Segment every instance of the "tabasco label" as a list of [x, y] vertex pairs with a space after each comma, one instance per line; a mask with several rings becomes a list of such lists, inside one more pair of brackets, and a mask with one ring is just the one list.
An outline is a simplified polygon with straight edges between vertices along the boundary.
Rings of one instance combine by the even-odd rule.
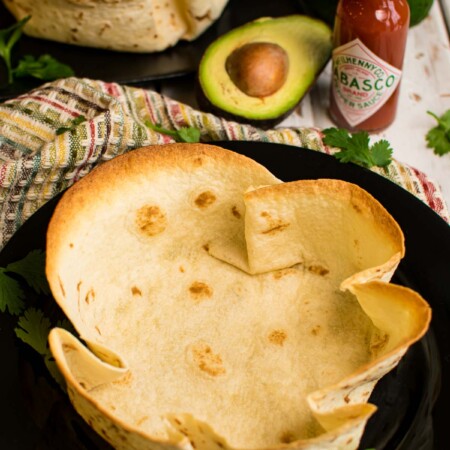
[[394, 92], [400, 81], [401, 71], [386, 62], [366, 47], [358, 38], [334, 49], [332, 54], [333, 64], [333, 72], [332, 89], [335, 100], [339, 109], [349, 124], [353, 127], [367, 119], [382, 107]]

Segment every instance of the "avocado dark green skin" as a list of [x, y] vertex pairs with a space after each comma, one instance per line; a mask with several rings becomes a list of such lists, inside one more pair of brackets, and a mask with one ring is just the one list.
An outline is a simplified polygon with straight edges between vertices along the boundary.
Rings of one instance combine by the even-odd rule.
[[248, 119], [244, 117], [235, 115], [222, 110], [211, 103], [205, 95], [197, 77], [195, 88], [195, 94], [198, 106], [201, 111], [207, 112], [223, 118], [227, 120], [234, 121], [243, 124], [251, 125], [258, 128], [265, 130], [273, 128], [280, 123], [294, 111], [297, 105], [276, 118], [260, 120]]

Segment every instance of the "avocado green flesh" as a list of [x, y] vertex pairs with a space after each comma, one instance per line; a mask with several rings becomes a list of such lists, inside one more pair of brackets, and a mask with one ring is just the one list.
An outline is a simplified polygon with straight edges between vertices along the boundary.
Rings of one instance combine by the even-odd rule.
[[[306, 93], [330, 57], [332, 47], [331, 30], [325, 23], [309, 17], [300, 15], [293, 15], [280, 18], [264, 18], [247, 24], [231, 31], [222, 36], [210, 45], [203, 56], [199, 68], [199, 81], [203, 94], [214, 107], [235, 116], [251, 120], [265, 120], [280, 117], [297, 105]], [[228, 57], [234, 50], [249, 42], [268, 42], [278, 44], [287, 52], [289, 59], [289, 66], [287, 79], [281, 88], [272, 95], [261, 98], [248, 96], [236, 87], [225, 69], [225, 64]]]

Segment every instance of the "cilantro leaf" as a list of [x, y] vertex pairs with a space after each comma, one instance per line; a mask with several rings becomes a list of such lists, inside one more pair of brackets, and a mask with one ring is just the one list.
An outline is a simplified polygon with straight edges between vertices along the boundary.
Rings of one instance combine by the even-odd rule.
[[25, 307], [24, 298], [25, 300], [25, 294], [17, 280], [6, 274], [13, 273], [22, 277], [30, 287], [38, 293], [50, 294], [50, 290], [48, 284], [45, 274], [45, 256], [43, 252], [39, 250], [33, 250], [21, 260], [9, 264], [4, 268], [0, 268], [0, 311], [5, 312], [8, 310], [10, 314], [17, 315], [21, 313]]
[[392, 150], [389, 143], [385, 140], [381, 140], [370, 146], [370, 138], [368, 132], [363, 131], [350, 134], [347, 130], [335, 128], [323, 129], [324, 136], [323, 141], [326, 145], [333, 147], [340, 148], [340, 151], [334, 154], [337, 159], [343, 163], [352, 162], [367, 168], [370, 168], [374, 166], [385, 167], [390, 164], [392, 155]]
[[83, 115], [79, 115], [79, 116], [72, 120], [69, 127], [59, 127], [56, 131], [56, 135], [60, 135], [65, 133], [65, 132], [74, 130], [78, 125], [82, 123], [87, 121], [86, 117]]
[[36, 351], [43, 356], [47, 356], [48, 352], [47, 338], [50, 331], [51, 325], [50, 320], [39, 310], [35, 308], [28, 308], [19, 319], [18, 326], [15, 330], [16, 336], [29, 345]]
[[385, 167], [389, 165], [391, 161], [393, 150], [390, 146], [390, 144], [387, 140], [383, 139], [376, 142], [372, 145], [371, 150], [373, 160], [375, 165], [381, 167]]
[[8, 264], [4, 270], [7, 272], [12, 272], [17, 274], [24, 278], [28, 285], [38, 293], [50, 294], [50, 290], [48, 284], [45, 274], [45, 253], [40, 250], [33, 250], [22, 259], [18, 261]]
[[7, 275], [4, 268], [0, 268], [0, 311], [5, 313], [7, 309], [11, 315], [19, 315], [23, 310], [25, 306], [24, 300], [25, 296], [23, 291], [17, 281]]
[[352, 150], [352, 151], [356, 153], [361, 152], [361, 153], [369, 150], [369, 144], [370, 140], [369, 135], [367, 131], [360, 131], [362, 132], [357, 132], [352, 135], [351, 136], [348, 142], [348, 148]]
[[190, 142], [199, 142], [201, 133], [199, 129], [194, 127], [182, 127], [178, 132], [179, 137], [180, 141], [189, 143]]
[[165, 134], [174, 138], [176, 142], [182, 142], [191, 143], [200, 141], [201, 133], [199, 129], [195, 127], [183, 127], [178, 130], [171, 130], [164, 128], [159, 125], [151, 123], [150, 121], [145, 121], [145, 125], [152, 130], [162, 134]]
[[[20, 260], [11, 263], [0, 269], [0, 312], [8, 310], [10, 314], [19, 315], [25, 308], [25, 294], [18, 281], [6, 273], [12, 273], [18, 275], [26, 281], [30, 287], [38, 293], [49, 294], [50, 290], [45, 275], [45, 254], [40, 250], [32, 250], [29, 254]], [[48, 335], [52, 326], [51, 322], [42, 311], [33, 307], [28, 307], [18, 319], [15, 331], [16, 336], [42, 356], [48, 371], [64, 391], [65, 383], [58, 369], [48, 345]], [[75, 334], [73, 326], [67, 319], [57, 321], [57, 326], [67, 329]]]
[[[58, 369], [48, 344], [48, 336], [52, 327], [50, 321], [41, 310], [34, 308], [28, 308], [18, 320], [18, 327], [14, 329], [17, 337], [30, 346], [43, 357], [46, 366], [49, 372], [56, 382], [65, 390], [65, 381]], [[71, 325], [69, 321], [64, 321], [64, 325], [70, 327]], [[58, 326], [63, 324], [63, 322], [59, 322]]]
[[342, 148], [346, 148], [350, 140], [350, 136], [347, 130], [338, 128], [329, 128], [322, 130], [325, 135], [324, 142], [328, 145], [333, 147]]
[[351, 136], [348, 143], [347, 150], [341, 150], [341, 152], [348, 154], [346, 162], [353, 162], [357, 164], [361, 165], [365, 167], [370, 167], [374, 165], [371, 156], [369, 148], [369, 134], [365, 131], [355, 133]]
[[28, 21], [30, 20], [31, 16], [27, 16], [15, 24], [7, 28], [0, 31], [0, 57], [3, 59], [7, 69], [8, 79], [9, 84], [13, 82], [13, 72], [11, 62], [11, 55], [12, 49], [19, 39], [22, 34], [23, 28]]
[[445, 154], [450, 152], [450, 110], [447, 110], [440, 118], [432, 112], [428, 111], [428, 114], [435, 118], [438, 123], [438, 125], [428, 131], [426, 135], [427, 147], [433, 149], [435, 154], [441, 156]]
[[33, 77], [45, 81], [49, 81], [61, 78], [65, 78], [74, 75], [73, 69], [69, 66], [60, 62], [50, 55], [45, 54], [38, 57], [37, 59], [31, 55], [25, 55], [23, 58], [19, 60], [18, 66], [13, 70], [13, 76], [16, 78]]

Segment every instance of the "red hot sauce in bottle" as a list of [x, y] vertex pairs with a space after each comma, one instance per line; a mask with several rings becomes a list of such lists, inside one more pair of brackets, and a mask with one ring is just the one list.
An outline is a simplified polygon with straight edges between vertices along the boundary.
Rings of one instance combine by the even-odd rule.
[[402, 69], [410, 17], [409, 5], [406, 0], [340, 0], [337, 7], [334, 29], [333, 72], [330, 100], [330, 113], [337, 126], [351, 130], [379, 131], [389, 126], [395, 118], [397, 107]]

